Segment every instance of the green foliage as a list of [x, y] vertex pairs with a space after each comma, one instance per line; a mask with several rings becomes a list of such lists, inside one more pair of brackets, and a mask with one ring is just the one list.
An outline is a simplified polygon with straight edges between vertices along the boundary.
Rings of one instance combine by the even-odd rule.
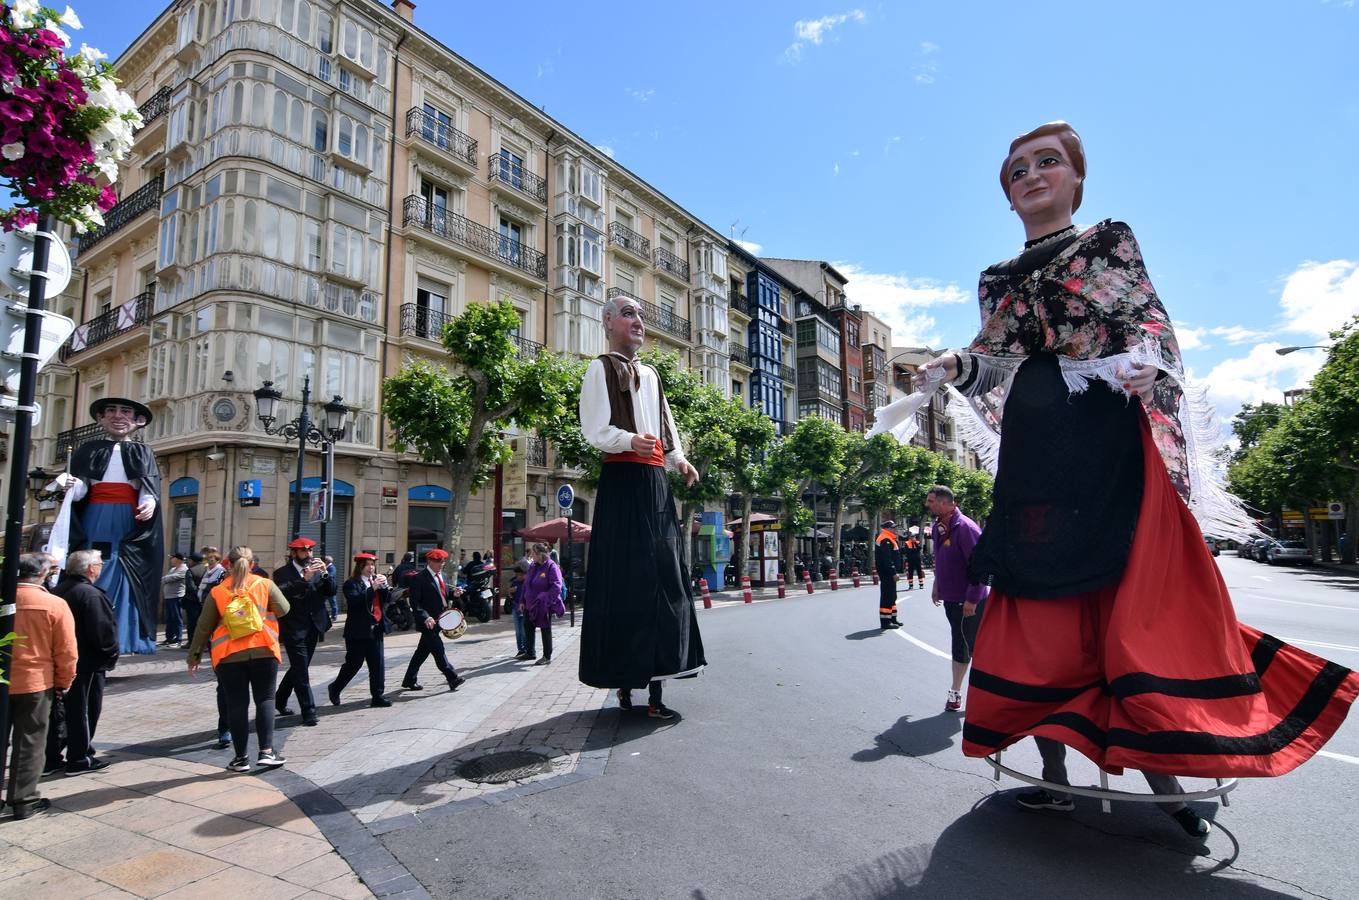
[[[19, 636], [15, 632], [11, 632], [3, 636], [0, 636], [0, 651], [1, 651], [20, 640]], [[0, 684], [10, 684], [7, 676], [8, 672], [4, 668], [0, 668]], [[12, 651], [0, 652], [0, 657], [6, 660], [12, 660]]]

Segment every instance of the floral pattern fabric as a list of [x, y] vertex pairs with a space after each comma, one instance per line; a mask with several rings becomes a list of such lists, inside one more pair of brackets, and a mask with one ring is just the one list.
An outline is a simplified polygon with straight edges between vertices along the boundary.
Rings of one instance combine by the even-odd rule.
[[[1182, 373], [1180, 352], [1172, 324], [1150, 280], [1137, 241], [1127, 223], [1105, 220], [1085, 231], [1043, 265], [1024, 271], [1011, 264], [995, 265], [981, 274], [978, 292], [983, 327], [969, 347], [970, 352], [995, 357], [1013, 357], [1045, 352], [1076, 360], [1096, 360], [1135, 350], [1150, 339], [1159, 347], [1163, 371]], [[1190, 482], [1185, 436], [1180, 418], [1184, 394], [1173, 379], [1160, 378], [1145, 406], [1155, 443], [1178, 493], [1188, 502]]]

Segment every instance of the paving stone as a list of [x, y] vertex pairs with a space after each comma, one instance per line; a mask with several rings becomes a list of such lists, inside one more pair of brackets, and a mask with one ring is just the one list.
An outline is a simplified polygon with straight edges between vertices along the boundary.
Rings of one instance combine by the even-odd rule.
[[110, 887], [89, 876], [73, 870], [54, 865], [48, 865], [0, 882], [0, 896], [25, 900], [82, 900]]
[[156, 797], [143, 796], [138, 801], [103, 814], [97, 817], [100, 822], [107, 825], [143, 834], [195, 817], [201, 812], [199, 808], [188, 804], [176, 803]]
[[143, 853], [119, 863], [91, 872], [94, 876], [105, 882], [144, 897], [155, 897], [206, 877], [228, 866], [224, 862], [178, 848], [162, 846], [157, 849]]
[[34, 852], [56, 863], [87, 874], [92, 874], [106, 867], [162, 848], [164, 844], [139, 835], [108, 826], [99, 824], [95, 830], [74, 839], [33, 849]]
[[44, 867], [50, 864], [49, 860], [14, 845], [0, 846], [0, 882], [13, 878]]
[[264, 900], [290, 900], [306, 892], [306, 888], [243, 868], [232, 866], [221, 869], [216, 873], [164, 895], [157, 900], [232, 900], [243, 898], [260, 898]]
[[353, 872], [349, 864], [337, 853], [332, 851], [307, 862], [284, 871], [279, 876], [290, 882], [309, 888], [321, 883], [348, 875]]
[[199, 810], [194, 817], [148, 833], [148, 837], [183, 849], [204, 852], [235, 842], [252, 833], [265, 831], [267, 826], [250, 820]]
[[208, 855], [217, 859], [238, 863], [248, 860], [251, 870], [268, 875], [281, 875], [284, 871], [330, 852], [332, 847], [326, 841], [276, 829], [254, 833], [236, 842], [208, 851]]

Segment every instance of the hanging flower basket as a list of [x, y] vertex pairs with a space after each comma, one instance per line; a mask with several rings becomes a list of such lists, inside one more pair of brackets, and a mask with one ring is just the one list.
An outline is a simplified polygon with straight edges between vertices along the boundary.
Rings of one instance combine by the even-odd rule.
[[111, 184], [118, 177], [118, 162], [127, 156], [141, 118], [129, 95], [120, 90], [113, 70], [102, 52], [82, 43], [78, 54], [65, 55], [72, 42], [64, 28], [79, 29], [82, 23], [69, 6], [60, 14], [31, 0], [0, 1], [0, 179], [17, 204], [0, 212], [0, 226], [8, 232], [37, 222], [41, 215], [49, 214], [81, 234], [104, 225], [103, 214], [118, 202]]

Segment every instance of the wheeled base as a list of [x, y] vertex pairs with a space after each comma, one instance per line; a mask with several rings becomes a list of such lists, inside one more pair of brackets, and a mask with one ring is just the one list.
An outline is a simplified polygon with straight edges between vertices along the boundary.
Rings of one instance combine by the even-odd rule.
[[1108, 785], [1108, 773], [1100, 769], [1100, 787], [1078, 787], [1053, 783], [1017, 771], [1002, 764], [1002, 750], [984, 759], [994, 769], [994, 780], [999, 783], [1002, 773], [1015, 779], [1055, 793], [1090, 797], [1101, 800], [1102, 810], [1106, 813], [1111, 812], [1111, 801], [1166, 803], [1188, 802], [1220, 798], [1224, 807], [1231, 805], [1227, 795], [1239, 785], [1237, 778], [1215, 779], [1216, 786], [1204, 790], [1172, 794], [1160, 794], [1129, 792], [1110, 789]]

